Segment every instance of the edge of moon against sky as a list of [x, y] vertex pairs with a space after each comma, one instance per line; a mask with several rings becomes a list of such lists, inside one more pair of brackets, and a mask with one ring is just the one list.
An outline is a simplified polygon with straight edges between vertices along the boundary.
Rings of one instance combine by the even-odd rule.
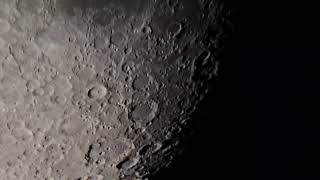
[[218, 67], [223, 49], [225, 14], [221, 1], [199, 0], [169, 0], [165, 1], [149, 0], [130, 1], [126, 0], [93, 0], [0, 0], [0, 148], [0, 177], [7, 180], [60, 179], [97, 179], [101, 180], [130, 179], [142, 179], [156, 172], [162, 167], [169, 165], [177, 152], [184, 128], [198, 104], [209, 90], [213, 81], [218, 77]]

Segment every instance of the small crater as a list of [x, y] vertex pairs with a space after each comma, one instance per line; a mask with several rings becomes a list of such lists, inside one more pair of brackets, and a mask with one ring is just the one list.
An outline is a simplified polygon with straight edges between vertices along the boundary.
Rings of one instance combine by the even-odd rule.
[[12, 130], [12, 134], [17, 140], [22, 141], [29, 141], [33, 139], [33, 133], [29, 130], [25, 128], [15, 128]]
[[96, 73], [97, 72], [93, 69], [95, 68], [88, 67], [84, 67], [84, 68], [80, 70], [81, 71], [77, 73], [77, 75], [81, 81], [86, 82], [87, 82], [93, 78]]
[[51, 97], [51, 101], [55, 104], [60, 105], [60, 106], [65, 104], [67, 101], [67, 97], [65, 95], [61, 94], [56, 94], [52, 96]]
[[118, 33], [115, 33], [111, 36], [110, 41], [111, 43], [119, 48], [122, 47], [123, 47], [123, 49], [126, 44], [127, 40], [127, 36], [120, 32], [116, 32]]
[[108, 100], [109, 103], [115, 105], [122, 104], [123, 101], [123, 97], [118, 93], [113, 93]]
[[42, 96], [46, 93], [45, 92], [43, 88], [38, 88], [40, 89], [36, 89], [33, 91], [33, 95], [36, 96]]
[[3, 69], [9, 76], [13, 76], [11, 77], [9, 78], [18, 78], [18, 74], [19, 75], [21, 71], [20, 70], [19, 65], [16, 60], [13, 56], [7, 56], [9, 57], [5, 59], [2, 64], [3, 65]]
[[1, 88], [0, 86], [0, 102], [2, 102], [7, 105], [12, 105], [16, 106], [17, 105], [21, 102], [23, 98], [20, 92], [15, 88]]
[[83, 94], [80, 92], [74, 92], [74, 93], [71, 99], [72, 104], [77, 106], [82, 105], [83, 105], [82, 101], [83, 102], [85, 98], [84, 92]]
[[140, 104], [134, 107], [133, 111], [131, 113], [132, 118], [136, 119], [137, 120], [143, 121], [144, 120], [149, 121], [153, 119], [156, 115], [158, 108], [158, 104], [154, 102], [149, 102], [141, 104]]
[[41, 86], [39, 81], [36, 79], [32, 79], [28, 81], [26, 85], [27, 86], [27, 90], [32, 93], [34, 91], [41, 88], [39, 87]]
[[132, 73], [135, 69], [135, 63], [131, 61], [127, 61], [129, 62], [125, 62], [122, 66], [122, 70], [123, 72], [128, 74], [132, 74]]
[[174, 22], [176, 23], [172, 23], [171, 26], [170, 24], [167, 30], [168, 35], [170, 36], [168, 37], [175, 38], [181, 33], [183, 28], [182, 29], [182, 24], [178, 22]]
[[102, 108], [100, 103], [99, 103], [95, 101], [94, 102], [90, 104], [90, 111], [96, 113], [100, 113], [101, 108]]
[[150, 82], [150, 79], [147, 74], [140, 74], [139, 76], [134, 79], [133, 84], [133, 88], [136, 90], [140, 90], [145, 89]]
[[132, 149], [132, 145], [131, 145], [127, 142], [121, 140], [123, 139], [119, 139], [99, 138], [96, 143], [90, 145], [86, 154], [85, 157], [87, 164], [90, 164], [99, 162], [103, 161], [104, 164], [110, 165], [114, 163], [119, 163], [119, 160], [125, 157], [130, 150]]
[[140, 158], [139, 156], [131, 158], [128, 157], [126, 158], [121, 162], [117, 165], [115, 166], [119, 169], [122, 169], [127, 170], [133, 167], [139, 162]]
[[192, 77], [192, 79], [196, 81], [199, 80], [205, 80], [207, 75], [213, 72], [214, 72], [215, 67], [213, 63], [212, 64], [210, 57], [211, 59], [211, 53], [208, 51], [203, 51], [199, 56], [195, 58], [194, 63], [194, 69]]
[[55, 91], [54, 87], [50, 85], [46, 85], [43, 89], [44, 90], [44, 94], [50, 96], [52, 96], [53, 95]]
[[60, 146], [57, 143], [53, 143], [51, 144], [46, 148], [45, 153], [45, 162], [49, 164], [47, 165], [51, 165], [56, 163], [61, 160], [62, 160], [63, 157]]
[[151, 34], [153, 32], [151, 27], [149, 26], [145, 26], [144, 28], [143, 26], [142, 32], [145, 34]]
[[89, 89], [88, 93], [88, 97], [92, 99], [100, 99], [104, 97], [105, 95], [106, 97], [107, 91], [106, 87], [105, 87], [102, 85], [97, 85], [93, 86], [93, 87]]

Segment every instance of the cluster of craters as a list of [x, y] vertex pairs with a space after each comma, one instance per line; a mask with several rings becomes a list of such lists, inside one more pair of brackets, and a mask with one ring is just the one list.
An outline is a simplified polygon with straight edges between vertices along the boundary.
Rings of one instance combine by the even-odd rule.
[[222, 5], [217, 1], [195, 0], [168, 0], [164, 1], [148, 0], [131, 1], [73, 0], [0, 0], [0, 179], [11, 180], [90, 180], [140, 179], [154, 173], [160, 168], [169, 164], [178, 149], [180, 132], [187, 123], [190, 116], [207, 91], [208, 83], [216, 77], [217, 67], [222, 46], [220, 40], [223, 35], [222, 20]]

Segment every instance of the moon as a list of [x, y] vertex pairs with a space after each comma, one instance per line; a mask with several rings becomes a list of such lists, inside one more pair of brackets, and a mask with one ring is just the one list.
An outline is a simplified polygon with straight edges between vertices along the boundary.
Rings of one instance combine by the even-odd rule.
[[218, 69], [223, 49], [223, 39], [227, 34], [224, 28], [225, 23], [224, 19], [225, 11], [222, 1], [216, 0], [83, 0], [0, 0], [0, 179], [9, 180], [90, 180], [122, 180], [144, 179], [157, 172], [162, 168], [169, 165], [180, 150], [179, 143], [183, 137], [183, 131], [197, 105], [205, 98], [214, 80], [218, 78]]

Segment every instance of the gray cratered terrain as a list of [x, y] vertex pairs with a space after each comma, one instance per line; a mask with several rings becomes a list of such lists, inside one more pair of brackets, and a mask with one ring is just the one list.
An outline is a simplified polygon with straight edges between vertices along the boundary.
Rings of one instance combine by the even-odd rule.
[[220, 40], [223, 36], [223, 9], [220, 2], [208, 0], [0, 0], [0, 180], [93, 180], [142, 179], [168, 165], [179, 150], [178, 146], [181, 131], [188, 122], [192, 113], [208, 91], [208, 83], [217, 76], [217, 69], [222, 46]]

